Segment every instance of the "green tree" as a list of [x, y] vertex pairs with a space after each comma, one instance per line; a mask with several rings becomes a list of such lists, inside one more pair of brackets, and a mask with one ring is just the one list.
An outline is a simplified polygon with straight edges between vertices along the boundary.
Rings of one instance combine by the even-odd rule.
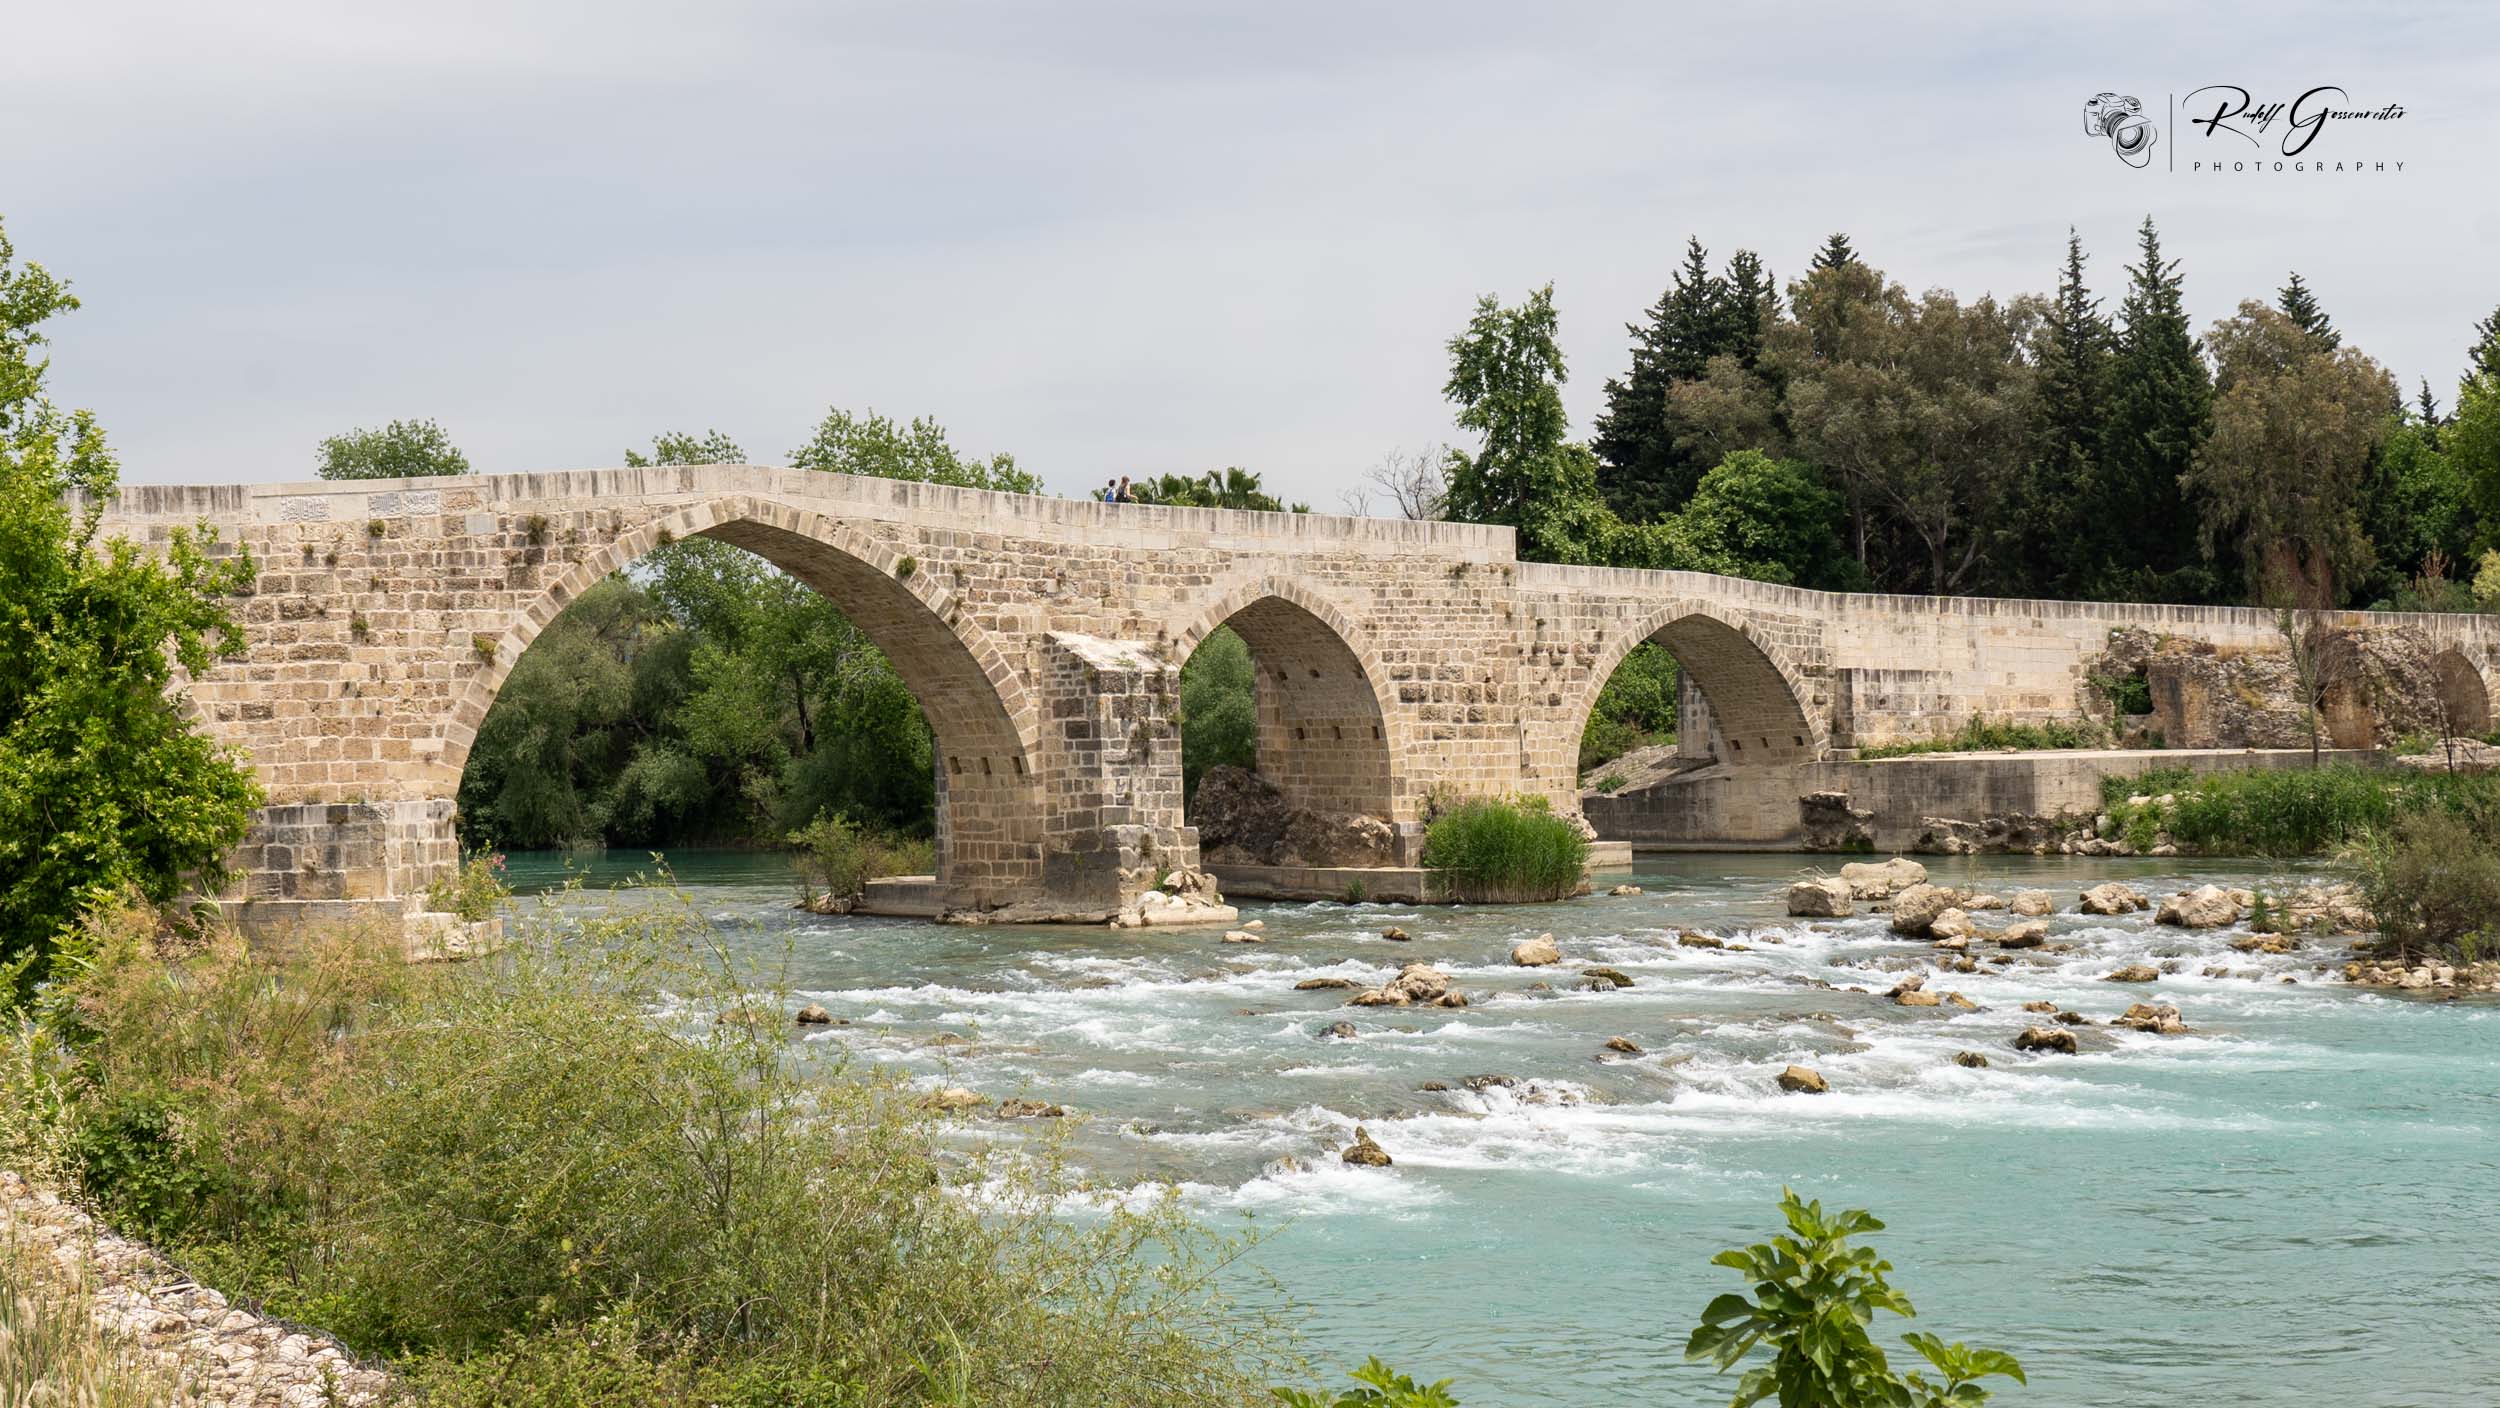
[[1687, 1342], [1687, 1361], [1708, 1360], [1725, 1373], [1761, 1347], [1772, 1351], [1772, 1361], [1746, 1371], [1731, 1402], [1740, 1408], [1774, 1397], [1781, 1408], [1974, 1408], [1992, 1396], [1976, 1380], [1997, 1375], [2027, 1382], [2014, 1356], [1910, 1331], [1902, 1337], [1943, 1380], [1936, 1383], [1917, 1370], [1900, 1376], [1867, 1331], [1878, 1310], [1911, 1319], [1916, 1313], [1907, 1296], [1887, 1281], [1893, 1266], [1868, 1245], [1850, 1246], [1851, 1240], [1883, 1230], [1885, 1224], [1863, 1209], [1827, 1214], [1819, 1201], [1805, 1202], [1784, 1187], [1780, 1208], [1788, 1231], [1768, 1241], [1722, 1252], [1711, 1263], [1734, 1270], [1752, 1284], [1752, 1295], [1730, 1292], [1712, 1300]]
[[15, 268], [12, 248], [0, 232], [0, 998], [44, 976], [56, 941], [90, 903], [127, 887], [163, 904], [194, 884], [211, 891], [224, 885], [226, 856], [242, 839], [262, 792], [244, 761], [195, 732], [173, 687], [175, 666], [193, 677], [242, 652], [243, 636], [224, 599], [249, 590], [256, 572], [248, 550], [224, 548], [210, 527], [172, 533], [160, 556], [121, 538], [98, 541], [101, 513], [118, 486], [118, 466], [91, 412], [61, 413], [44, 395], [43, 322], [78, 306], [63, 284], [37, 265]]
[[1861, 578], [1844, 545], [1845, 509], [1840, 497], [1826, 486], [1812, 465], [1796, 460], [1777, 460], [1751, 450], [1734, 453], [1706, 473], [1679, 518], [1689, 549], [1748, 578], [1817, 588], [1846, 590], [1860, 585]]
[[2086, 567], [2073, 549], [2088, 537], [2087, 496], [2099, 472], [2110, 405], [2114, 335], [2084, 283], [2085, 256], [2078, 235], [2070, 228], [2066, 259], [2055, 292], [2043, 312], [2030, 356], [2039, 373], [2026, 465], [2011, 487], [1994, 569], [1996, 584], [2025, 595], [2077, 596], [2089, 589]]
[[2397, 399], [2392, 376], [2355, 348], [2331, 349], [2293, 317], [2251, 300], [2208, 335], [2218, 369], [2210, 435], [2200, 447], [2184, 483], [2196, 494], [2207, 551], [2234, 550], [2250, 581], [2287, 583], [2301, 604], [2320, 608], [2338, 605], [2344, 587], [2372, 566], [2372, 547], [2362, 527], [2362, 496], [2374, 458], [2390, 427], [2389, 405]]
[[2479, 522], [2476, 544], [2485, 549], [2500, 548], [2500, 372], [2475, 375], [2461, 384], [2457, 408], [2441, 436], [2441, 448], [2468, 486], [2471, 505]]
[[1231, 629], [1219, 627], [1204, 639], [1183, 666], [1180, 680], [1184, 798], [1194, 797], [1200, 779], [1209, 768], [1227, 765], [1249, 770], [1256, 766], [1255, 666], [1246, 643]]
[[[637, 657], [668, 634], [667, 619], [647, 592], [620, 573], [594, 585], [550, 623], [518, 660], [477, 734], [460, 784], [459, 813], [474, 839], [516, 849], [599, 842], [609, 831], [607, 794], [632, 763], [653, 717], [638, 714]], [[641, 834], [616, 839], [657, 840], [675, 838]]]
[[2409, 609], [2450, 609], [2422, 595], [2422, 587], [2447, 581], [2471, 562], [2477, 527], [2467, 478], [2441, 449], [2432, 427], [2416, 419], [2394, 426], [2374, 463], [2366, 491], [2362, 495], [2362, 528], [2374, 548], [2378, 568], [2366, 588], [2375, 599]]
[[322, 440], [318, 447], [317, 477], [330, 480], [354, 480], [461, 475], [471, 472], [466, 456], [452, 444], [445, 430], [433, 420], [393, 421], [379, 429], [358, 429]]
[[734, 439], [715, 429], [699, 437], [686, 432], [667, 432], [654, 437], [653, 451], [648, 455], [629, 449], [625, 453], [625, 462], [628, 467], [680, 466], [747, 463], [746, 453]]
[[2277, 308], [2330, 353], [2340, 345], [2341, 337], [2298, 272], [2293, 270], [2286, 285], [2278, 291]]
[[1823, 247], [1816, 253], [1811, 262], [1811, 272], [1840, 268], [1856, 261], [1858, 257], [1848, 235], [1836, 232], [1828, 237]]
[[[1140, 502], [1159, 505], [1278, 512], [1288, 511], [1288, 506], [1265, 491], [1259, 475], [1235, 466], [1221, 471], [1210, 471], [1200, 476], [1167, 474], [1131, 485]], [[1308, 505], [1294, 504], [1289, 511], [1308, 512]]]
[[2131, 284], [2122, 306], [2108, 427], [2086, 521], [2098, 529], [2093, 547], [2096, 596], [2115, 599], [2201, 601], [2216, 599], [2221, 585], [2200, 550], [2198, 520], [2181, 487], [2211, 426], [2213, 385], [2184, 308], [2178, 263], [2163, 259], [2157, 231], [2149, 216], [2140, 228], [2140, 263], [2129, 267]]
[[1549, 283], [1516, 307], [1503, 307], [1492, 294], [1481, 297], [1466, 330], [1448, 344], [1452, 365], [1444, 395], [1459, 406], [1458, 425], [1482, 437], [1476, 454], [1453, 450], [1446, 496], [1447, 511], [1462, 521], [1509, 525], [1518, 530], [1520, 557], [1536, 561], [1584, 561], [1609, 515], [1596, 495], [1595, 458], [1585, 446], [1566, 442], [1568, 423], [1560, 392], [1568, 373], [1557, 340], [1558, 320]]
[[2475, 323], [2476, 341], [2469, 350], [2468, 378], [2485, 377], [2500, 381], [2500, 309], [2496, 309], [2493, 313]]
[[1649, 521], [1674, 510], [1688, 497], [1699, 469], [1688, 470], [1669, 417], [1668, 391], [1676, 383], [1700, 378], [1726, 332], [1724, 308], [1731, 294], [1726, 282], [1710, 270], [1705, 249], [1696, 238], [1689, 238], [1685, 263], [1640, 324], [1626, 325], [1633, 338], [1630, 369], [1624, 378], [1607, 380], [1604, 403], [1590, 443], [1599, 460], [1598, 480], [1608, 506], [1629, 522]]
[[862, 417], [838, 407], [829, 410], [808, 442], [790, 452], [790, 462], [797, 467], [847, 474], [1030, 494], [1042, 492], [1039, 478], [1018, 468], [1012, 456], [1003, 452], [985, 460], [960, 454], [951, 444], [941, 424], [922, 416], [903, 426], [873, 411]]

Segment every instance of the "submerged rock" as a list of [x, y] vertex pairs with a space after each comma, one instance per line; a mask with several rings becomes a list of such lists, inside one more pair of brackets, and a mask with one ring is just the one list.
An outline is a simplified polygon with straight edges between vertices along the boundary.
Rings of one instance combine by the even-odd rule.
[[1729, 946], [1724, 941], [1696, 931], [1687, 930], [1680, 932], [1676, 941], [1679, 947], [1712, 950], [1722, 950]]
[[1603, 1045], [1604, 1050], [1630, 1056], [1640, 1056], [1646, 1054], [1645, 1049], [1627, 1037], [1617, 1036], [1608, 1039]]
[[1296, 983], [1294, 988], [1298, 991], [1337, 990], [1357, 989], [1359, 984], [1348, 978], [1331, 976], [1306, 979]]
[[1024, 1098], [1011, 1098], [1000, 1102], [992, 1112], [992, 1117], [1002, 1119], [1035, 1118], [1064, 1118], [1069, 1113], [1063, 1105]]
[[1775, 1079], [1782, 1090], [1794, 1093], [1827, 1093], [1829, 1089], [1828, 1083], [1820, 1073], [1811, 1068], [1793, 1064], [1786, 1067]]
[[2103, 981], [2129, 983], [2148, 983], [2157, 981], [2160, 975], [2157, 969], [2145, 963], [2130, 963], [2104, 976]]
[[1355, 1038], [1358, 1034], [1358, 1030], [1352, 1022], [1340, 1020], [1331, 1024], [1318, 1033], [1319, 1039], [1335, 1039], [1342, 1040]]
[[1635, 986], [1634, 982], [1629, 976], [1614, 968], [1602, 966], [1593, 966], [1582, 969], [1583, 977], [1603, 980], [1618, 988], [1629, 988]]
[[1384, 940], [1399, 942], [1411, 941], [1411, 935], [1399, 926], [1391, 925], [1382, 929], [1380, 935]]
[[1953, 1058], [1956, 1065], [1967, 1068], [1987, 1068], [1990, 1064], [1988, 1058], [1983, 1054], [1975, 1051], [1963, 1050], [1956, 1052]]
[[1391, 1156], [1377, 1144], [1363, 1127], [1358, 1126], [1355, 1132], [1354, 1141], [1340, 1155], [1342, 1162], [1352, 1165], [1371, 1167], [1387, 1167], [1393, 1163]]
[[1260, 944], [1266, 941], [1263, 935], [1242, 930], [1231, 930], [1222, 934], [1222, 942], [1228, 944]]
[[2054, 1028], [2033, 1027], [2026, 1029], [2014, 1039], [2013, 1046], [2017, 1051], [2071, 1054], [2078, 1054], [2080, 1045], [2072, 1032]]

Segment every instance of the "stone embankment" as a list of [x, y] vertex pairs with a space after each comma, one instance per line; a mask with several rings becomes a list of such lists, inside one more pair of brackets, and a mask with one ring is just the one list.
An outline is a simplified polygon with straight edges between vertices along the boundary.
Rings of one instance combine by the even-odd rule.
[[357, 1362], [337, 1341], [234, 1306], [218, 1291], [200, 1285], [147, 1247], [107, 1231], [80, 1209], [8, 1172], [0, 1171], [0, 1238], [35, 1247], [58, 1272], [57, 1288], [63, 1295], [82, 1285], [101, 1329], [178, 1377], [182, 1393], [167, 1408], [355, 1408], [387, 1402], [392, 1384], [384, 1371]]

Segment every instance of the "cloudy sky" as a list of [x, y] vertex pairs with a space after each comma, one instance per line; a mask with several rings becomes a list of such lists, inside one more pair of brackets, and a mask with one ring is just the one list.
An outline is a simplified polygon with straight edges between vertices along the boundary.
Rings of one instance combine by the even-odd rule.
[[[1625, 5], [1020, 3], [992, 6], [703, 3], [18, 4], [0, 27], [0, 213], [20, 253], [70, 277], [87, 304], [56, 336], [55, 392], [102, 414], [134, 482], [305, 478], [323, 434], [403, 416], [440, 419], [483, 471], [609, 465], [659, 430], [726, 430], [759, 461], [779, 461], [828, 405], [937, 416], [969, 451], [1009, 450], [1063, 493], [1121, 474], [1242, 465], [1324, 509], [1383, 452], [1451, 438], [1443, 346], [1478, 296], [1556, 283], [1580, 433], [1625, 357], [1621, 325], [1657, 296], [1691, 232], [1719, 255], [1753, 247], [1785, 278], [1835, 228], [1906, 285], [2006, 294], [2046, 287], [2074, 224], [2112, 301], [2140, 219], [2157, 218], [2202, 324], [2301, 270], [2352, 340], [2450, 400], [2474, 320], [2500, 305], [2500, 5], [2035, 5]], [[2324, 83], [2401, 120], [2333, 125], [2305, 156], [2390, 163], [2383, 172], [2190, 174], [2194, 158], [2272, 159], [2282, 139], [2170, 130], [2169, 95], [2223, 82], [2281, 101]], [[2163, 130], [2152, 167], [2132, 170], [2083, 130], [2082, 100], [2102, 88], [2140, 95]]]

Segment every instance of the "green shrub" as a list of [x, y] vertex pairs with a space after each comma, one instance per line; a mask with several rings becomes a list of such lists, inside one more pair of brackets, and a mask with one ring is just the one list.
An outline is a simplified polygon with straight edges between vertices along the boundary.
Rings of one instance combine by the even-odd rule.
[[511, 891], [505, 880], [505, 857], [498, 853], [481, 852], [467, 857], [451, 877], [429, 886], [427, 896], [428, 909], [453, 914], [465, 922], [477, 922], [492, 918]]
[[2015, 750], [2069, 750], [2109, 747], [2112, 741], [2107, 728], [2093, 720], [2068, 721], [2056, 720], [2043, 723], [1994, 723], [1982, 715], [1974, 715], [1954, 734], [1934, 739], [1873, 745], [1859, 750], [1861, 760], [1940, 753]]
[[2348, 854], [2359, 870], [2359, 883], [2380, 926], [2380, 947], [2401, 958], [2448, 957], [2471, 963], [2490, 950], [2495, 934], [2500, 934], [2500, 850], [2491, 835], [2444, 811], [2428, 811], [2406, 817], [2361, 839]]
[[1553, 813], [1541, 798], [1511, 800], [1479, 799], [1463, 802], [1433, 818], [1427, 826], [1421, 864], [1442, 874], [1458, 898], [1473, 902], [1534, 902], [1561, 898], [1576, 892], [1583, 880], [1589, 845], [1574, 825]]
[[2089, 681], [2110, 703], [2113, 713], [2119, 717], [2147, 715], [2153, 712], [2148, 677], [2141, 670], [2124, 676], [2091, 675]]
[[1274, 1389], [1276, 1399], [1291, 1408], [1459, 1408], [1459, 1400], [1449, 1393], [1450, 1379], [1419, 1385], [1410, 1377], [1396, 1372], [1374, 1356], [1348, 1375], [1364, 1386], [1332, 1397], [1325, 1393], [1283, 1388]]
[[[2197, 774], [2181, 769], [2158, 769], [2138, 776], [2103, 779], [2104, 806], [2119, 832], [2132, 840], [2155, 829], [2167, 831], [2184, 850], [2205, 854], [2292, 856], [2332, 853], [2405, 817], [2433, 813], [2454, 817], [2478, 834], [2500, 834], [2500, 774], [2476, 775], [2372, 769], [2343, 762], [2320, 767], [2256, 769]], [[2172, 797], [2169, 806], [2127, 801], [2134, 795]]]
[[796, 861], [808, 899], [820, 893], [839, 901], [859, 898], [869, 880], [897, 874], [928, 874], [934, 871], [934, 847], [928, 840], [889, 835], [863, 827], [838, 814], [826, 812], [804, 828], [789, 835], [787, 842], [798, 850]]
[[221, 940], [184, 957], [132, 942], [102, 946], [47, 1015], [73, 1050], [77, 1137], [144, 1151], [144, 1182], [101, 1160], [100, 1196], [136, 1199], [185, 1178], [205, 1190], [166, 1248], [225, 1290], [330, 1329], [361, 1353], [391, 1356], [450, 1404], [624, 1405], [657, 1402], [856, 1408], [1147, 1408], [1249, 1400], [1272, 1368], [1266, 1319], [1230, 1310], [1210, 1288], [1234, 1247], [1199, 1232], [1171, 1201], [1091, 1207], [1050, 1146], [957, 1150], [942, 1141], [938, 1121], [885, 1076], [826, 1075], [794, 1062], [784, 1022], [713, 1021], [721, 1013], [785, 1009], [787, 995], [731, 963], [719, 936], [683, 898], [568, 919], [543, 910], [500, 955], [474, 964], [412, 968], [394, 952], [339, 943], [282, 963]]
[[1722, 1252], [1712, 1260], [1753, 1282], [1752, 1296], [1730, 1292], [1713, 1299], [1687, 1343], [1686, 1360], [1710, 1360], [1724, 1373], [1760, 1347], [1772, 1351], [1772, 1362], [1746, 1371], [1732, 1402], [1738, 1408], [1775, 1395], [1782, 1408], [1957, 1408], [1984, 1403], [1991, 1395], [1975, 1381], [1995, 1374], [2026, 1382], [2014, 1357], [1911, 1331], [1902, 1337], [1944, 1380], [1932, 1383], [1920, 1371], [1898, 1376], [1866, 1330], [1878, 1310], [1913, 1318], [1913, 1306], [1885, 1277], [1892, 1267], [1871, 1246], [1849, 1246], [1850, 1238], [1882, 1230], [1885, 1224], [1861, 1209], [1826, 1215], [1819, 1201], [1806, 1203], [1784, 1188], [1780, 1208], [1789, 1230], [1769, 1242]]

